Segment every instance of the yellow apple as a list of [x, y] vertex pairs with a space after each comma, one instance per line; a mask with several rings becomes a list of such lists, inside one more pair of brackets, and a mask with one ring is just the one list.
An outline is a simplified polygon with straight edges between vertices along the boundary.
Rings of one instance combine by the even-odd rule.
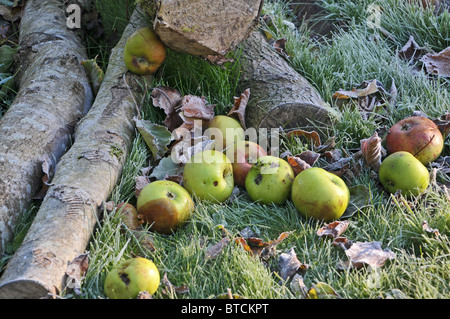
[[198, 198], [203, 200], [207, 200], [215, 202], [223, 202], [231, 196], [234, 186], [232, 162], [222, 152], [215, 150], [206, 150], [201, 152], [196, 153], [185, 165], [183, 173], [183, 184], [187, 191]]
[[148, 184], [142, 189], [138, 197], [136, 206], [138, 213], [138, 218], [151, 225], [150, 229], [160, 233], [169, 234], [181, 226], [190, 216], [194, 208], [194, 203], [189, 193], [180, 185], [172, 181], [164, 180], [160, 180]]
[[160, 66], [166, 58], [166, 48], [157, 35], [150, 27], [145, 27], [135, 31], [129, 38], [126, 43], [124, 50], [124, 61], [127, 68], [132, 72], [141, 75], [146, 75], [153, 74]]
[[350, 198], [350, 193], [348, 188], [344, 181], [338, 176], [319, 167], [312, 167], [300, 172], [296, 177], [292, 185], [291, 200], [301, 215], [308, 218], [311, 217], [316, 219], [328, 221], [335, 220], [341, 217], [347, 208]]
[[121, 262], [114, 266], [107, 276], [104, 283], [104, 292], [109, 299], [134, 299], [138, 296], [139, 292], [146, 291], [152, 296], [158, 289], [160, 282], [160, 276], [159, 271], [154, 263], [146, 258], [136, 257]]
[[244, 140], [245, 138], [244, 130], [239, 122], [233, 118], [228, 116], [222, 115], [217, 115], [212, 118], [209, 123], [205, 135], [211, 139], [216, 140], [215, 148], [220, 151], [222, 151], [231, 146], [238, 141]]

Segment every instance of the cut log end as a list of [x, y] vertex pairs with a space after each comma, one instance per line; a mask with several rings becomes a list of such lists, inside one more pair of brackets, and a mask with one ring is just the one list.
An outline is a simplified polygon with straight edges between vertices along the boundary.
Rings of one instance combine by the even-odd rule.
[[318, 127], [330, 127], [332, 119], [329, 111], [325, 108], [313, 104], [294, 102], [292, 103], [287, 103], [281, 104], [267, 111], [263, 117], [257, 123], [253, 123], [250, 121], [249, 125], [259, 128], [272, 128], [281, 127], [284, 129], [289, 129], [300, 128], [308, 130], [309, 129], [314, 129]]
[[49, 299], [53, 297], [49, 292], [53, 292], [54, 296], [58, 294], [56, 288], [50, 289], [45, 287], [43, 283], [36, 280], [30, 279], [15, 279], [17, 280], [7, 282], [0, 286], [0, 299]]

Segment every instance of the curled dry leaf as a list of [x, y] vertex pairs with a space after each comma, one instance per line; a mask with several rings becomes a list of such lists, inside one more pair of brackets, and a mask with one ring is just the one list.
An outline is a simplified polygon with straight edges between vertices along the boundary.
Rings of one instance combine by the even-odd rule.
[[278, 39], [273, 42], [273, 48], [285, 58], [289, 58], [290, 56], [290, 55], [286, 50], [286, 45], [287, 39], [283, 37], [283, 38]]
[[205, 259], [214, 259], [218, 257], [226, 246], [227, 246], [230, 241], [231, 240], [227, 237], [223, 237], [219, 242], [212, 246], [208, 248], [205, 255]]
[[153, 105], [160, 108], [164, 110], [166, 117], [164, 123], [168, 128], [171, 132], [182, 124], [182, 119], [176, 111], [176, 109], [179, 105], [183, 96], [175, 89], [170, 87], [164, 86], [158, 86], [153, 89], [151, 94]]
[[329, 224], [326, 224], [317, 231], [317, 234], [319, 237], [328, 236], [335, 238], [339, 237], [348, 227], [350, 222], [346, 221], [335, 221]]
[[232, 108], [228, 114], [226, 115], [237, 118], [244, 129], [246, 128], [245, 115], [247, 104], [249, 100], [250, 94], [250, 89], [248, 88], [242, 93], [241, 93], [240, 97], [234, 97], [234, 104]]
[[67, 279], [66, 284], [67, 282], [67, 287], [73, 289], [76, 295], [81, 295], [81, 281], [88, 269], [89, 261], [89, 253], [84, 253], [86, 254], [81, 254], [76, 257], [71, 261], [67, 267], [66, 271]]
[[266, 260], [271, 257], [275, 255], [275, 247], [290, 235], [292, 231], [288, 232], [283, 232], [277, 239], [267, 242], [266, 242], [259, 238], [254, 237], [250, 237], [246, 238], [240, 237], [235, 238], [235, 242], [243, 247], [245, 251], [249, 252], [252, 256], [259, 257], [264, 260]]
[[346, 255], [349, 259], [341, 264], [340, 267], [344, 269], [350, 267], [356, 268], [360, 268], [365, 265], [369, 265], [370, 267], [375, 268], [383, 266], [387, 260], [395, 259], [396, 255], [391, 250], [387, 249], [383, 250], [380, 242], [356, 242], [351, 245], [349, 249], [345, 250]]
[[141, 191], [146, 185], [150, 183], [150, 181], [148, 177], [146, 176], [139, 176], [135, 177], [135, 196], [138, 197]]
[[342, 249], [342, 250], [346, 250], [350, 248], [353, 243], [352, 241], [345, 237], [336, 237], [332, 243], [335, 246]]
[[431, 74], [436, 75], [442, 77], [450, 77], [450, 47], [447, 48], [438, 53], [429, 53], [423, 56], [420, 60], [424, 63], [426, 71]]
[[440, 234], [438, 229], [432, 228], [429, 226], [427, 221], [423, 221], [422, 224], [422, 229], [429, 233], [431, 233], [436, 236], [439, 236]]
[[214, 117], [214, 105], [208, 105], [205, 97], [200, 97], [192, 95], [187, 95], [182, 97], [181, 104], [182, 118], [184, 122], [189, 123], [195, 119], [204, 120], [208, 121]]
[[295, 250], [292, 246], [288, 253], [281, 253], [279, 259], [278, 263], [280, 270], [280, 276], [283, 280], [287, 280], [300, 272], [302, 276], [309, 267], [307, 264], [304, 264], [299, 261], [295, 252]]
[[120, 215], [120, 217], [124, 225], [128, 228], [132, 230], [134, 230], [140, 227], [144, 222], [144, 221], [139, 218], [138, 215], [137, 209], [131, 204], [129, 203], [123, 202], [118, 204], [116, 208]]
[[448, 136], [450, 133], [450, 114], [448, 111], [447, 113], [438, 118], [433, 120], [433, 121], [437, 126], [441, 132], [444, 138]]
[[175, 293], [184, 294], [189, 292], [189, 287], [186, 285], [176, 286], [172, 284], [169, 280], [167, 276], [167, 273], [164, 273], [162, 280], [164, 287], [162, 290], [162, 293], [170, 296], [173, 298]]
[[317, 148], [321, 146], [321, 142], [320, 135], [315, 131], [307, 131], [299, 129], [288, 132], [286, 135], [289, 138], [299, 136], [304, 137], [312, 142], [315, 148], [316, 147]]
[[380, 166], [381, 166], [382, 158], [386, 153], [384, 149], [381, 144], [382, 139], [379, 137], [377, 131], [372, 136], [366, 139], [361, 140], [360, 143], [361, 150], [365, 163], [376, 172], [378, 171]]
[[42, 161], [41, 165], [43, 174], [42, 181], [42, 186], [38, 193], [32, 198], [34, 199], [43, 199], [48, 189], [53, 184], [49, 181], [53, 178], [55, 163], [46, 155]]
[[311, 165], [297, 156], [292, 156], [294, 157], [288, 156], [287, 155], [287, 160], [288, 162], [291, 166], [294, 172], [295, 177], [296, 176], [303, 171], [307, 169], [311, 168]]
[[419, 46], [414, 39], [415, 38], [411, 35], [409, 39], [405, 45], [398, 51], [398, 55], [401, 59], [411, 62], [409, 63], [414, 63], [424, 55], [430, 52], [427, 48]]

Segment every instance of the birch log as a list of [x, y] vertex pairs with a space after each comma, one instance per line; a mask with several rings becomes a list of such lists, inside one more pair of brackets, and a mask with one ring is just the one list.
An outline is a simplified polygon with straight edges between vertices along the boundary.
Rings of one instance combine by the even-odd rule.
[[302, 128], [309, 129], [317, 126], [326, 128], [330, 123], [333, 111], [328, 107], [312, 84], [292, 68], [286, 60], [268, 43], [260, 32], [256, 29], [246, 40], [242, 42], [235, 54], [240, 54], [239, 60], [242, 65], [242, 72], [239, 84], [241, 92], [250, 87], [250, 99], [246, 108], [246, 126], [258, 128]]
[[75, 132], [75, 142], [68, 152], [62, 157], [57, 167], [52, 183], [22, 244], [9, 262], [0, 281], [0, 298], [44, 298], [57, 295], [67, 286], [65, 274], [68, 264], [78, 255], [84, 253], [96, 223], [98, 208], [107, 199], [120, 176], [125, 159], [131, 147], [135, 131], [133, 119], [137, 114], [137, 108], [144, 95], [144, 80], [151, 80], [131, 74], [127, 71], [123, 61], [123, 51], [126, 40], [136, 29], [145, 25], [141, 11], [135, 11], [119, 42], [112, 51], [105, 77], [90, 111], [81, 121]]
[[87, 57], [82, 41], [74, 31], [66, 28], [65, 2], [61, 0], [49, 0], [44, 2], [37, 0], [28, 0], [25, 6], [20, 27], [17, 80], [19, 89], [18, 94], [7, 112], [0, 120], [0, 253], [4, 252], [6, 243], [11, 240], [13, 231], [21, 213], [27, 209], [33, 197], [42, 186], [43, 171], [42, 166], [44, 161], [52, 168], [70, 145], [73, 126], [87, 111], [93, 102], [92, 92], [86, 73], [80, 62]]

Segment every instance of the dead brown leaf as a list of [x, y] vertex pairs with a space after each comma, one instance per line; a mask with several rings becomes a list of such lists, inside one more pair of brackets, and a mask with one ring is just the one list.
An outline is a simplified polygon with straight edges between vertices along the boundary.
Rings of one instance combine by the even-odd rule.
[[146, 185], [150, 183], [150, 179], [146, 176], [138, 176], [136, 177], [135, 178], [135, 196], [138, 197], [141, 191]]
[[346, 250], [350, 248], [353, 243], [354, 242], [345, 237], [336, 237], [332, 243], [333, 245], [338, 247], [342, 249], [342, 250]]
[[153, 89], [151, 94], [153, 105], [160, 108], [164, 110], [166, 117], [164, 123], [168, 128], [171, 131], [178, 127], [182, 124], [182, 120], [178, 113], [177, 114], [176, 109], [180, 104], [182, 98], [181, 94], [175, 89], [170, 87], [164, 86], [158, 86]]
[[76, 295], [81, 295], [81, 281], [88, 269], [89, 261], [89, 253], [84, 253], [86, 254], [81, 254], [76, 257], [71, 261], [67, 267], [66, 271], [67, 279], [67, 287], [73, 289]]
[[420, 60], [424, 63], [426, 71], [430, 74], [436, 75], [442, 77], [450, 77], [450, 47], [447, 48], [438, 53], [429, 53], [423, 56]]
[[424, 47], [419, 46], [414, 39], [415, 38], [411, 35], [409, 39], [405, 45], [398, 51], [398, 55], [401, 59], [411, 62], [409, 63], [414, 63], [424, 55], [430, 52], [428, 51], [431, 51]]
[[361, 140], [360, 143], [361, 150], [365, 163], [371, 168], [375, 171], [378, 172], [380, 165], [381, 167], [382, 157], [387, 153], [384, 149], [381, 144], [382, 140], [378, 135], [376, 131], [372, 136], [366, 139]]
[[358, 268], [356, 269], [363, 267], [364, 265], [368, 265], [373, 268], [375, 268], [383, 266], [387, 260], [395, 259], [396, 255], [391, 250], [387, 249], [383, 250], [380, 242], [356, 242], [351, 245], [349, 249], [345, 250], [346, 254], [349, 259], [341, 264], [340, 267], [344, 269], [349, 267]]
[[47, 156], [46, 155], [42, 161], [41, 166], [43, 174], [42, 179], [42, 186], [38, 193], [32, 198], [34, 199], [43, 199], [48, 189], [53, 184], [49, 181], [53, 178], [54, 170], [54, 164], [52, 160]]
[[296, 176], [303, 171], [312, 167], [311, 166], [303, 160], [296, 156], [290, 157], [292, 156], [287, 156], [287, 160], [288, 162], [291, 166], [294, 172], [295, 177]]
[[286, 51], [286, 45], [287, 39], [283, 37], [283, 38], [278, 39], [273, 42], [273, 48], [285, 58], [290, 58], [290, 54]]
[[185, 123], [189, 123], [195, 119], [206, 120], [208, 121], [214, 117], [214, 105], [208, 105], [205, 97], [200, 97], [192, 95], [185, 95], [181, 100], [181, 109], [182, 113], [180, 115]]
[[433, 120], [433, 121], [438, 127], [442, 134], [444, 138], [450, 134], [450, 114], [448, 111], [447, 113], [438, 118]]
[[335, 221], [329, 224], [326, 224], [317, 231], [317, 235], [320, 237], [325, 236], [329, 236], [335, 238], [339, 237], [348, 227], [350, 222], [346, 221]]
[[298, 273], [303, 274], [310, 267], [306, 264], [301, 263], [298, 259], [294, 248], [291, 248], [289, 252], [280, 254], [279, 261], [280, 272], [280, 276], [284, 281], [292, 277]]
[[235, 238], [235, 242], [243, 247], [245, 251], [249, 252], [252, 256], [256, 257], [260, 257], [261, 259], [266, 260], [275, 255], [275, 247], [290, 235], [292, 231], [288, 232], [282, 232], [277, 239], [267, 242], [266, 242], [259, 238], [255, 237], [247, 237], [249, 238], [237, 237]]
[[289, 138], [299, 136], [304, 137], [313, 142], [314, 147], [319, 147], [321, 146], [321, 142], [320, 135], [315, 131], [306, 131], [301, 129], [297, 129], [289, 132], [285, 135]]
[[208, 248], [205, 255], [205, 259], [214, 259], [218, 257], [226, 246], [227, 246], [230, 241], [231, 240], [227, 237], [223, 237], [219, 242], [212, 246]]
[[429, 225], [427, 221], [423, 221], [422, 223], [422, 227], [426, 232], [431, 233], [436, 236], [439, 236], [440, 234], [438, 229], [433, 228], [432, 229]]
[[164, 273], [162, 280], [162, 282], [164, 286], [164, 288], [162, 288], [162, 293], [172, 297], [173, 299], [175, 294], [175, 293], [182, 294], [188, 293], [190, 288], [186, 285], [176, 286], [172, 284], [169, 280], [167, 276], [167, 273]]
[[232, 108], [227, 115], [233, 117], [237, 118], [244, 129], [246, 128], [245, 115], [246, 107], [249, 100], [250, 93], [250, 89], [248, 88], [242, 93], [241, 93], [240, 97], [234, 97], [234, 104]]

